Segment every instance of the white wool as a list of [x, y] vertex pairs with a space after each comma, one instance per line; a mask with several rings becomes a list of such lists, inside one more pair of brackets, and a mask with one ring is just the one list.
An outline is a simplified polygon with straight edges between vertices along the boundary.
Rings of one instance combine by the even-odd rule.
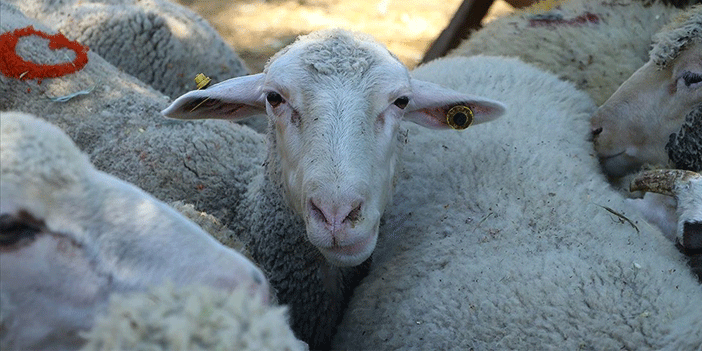
[[306, 350], [306, 345], [295, 338], [287, 322], [287, 309], [283, 307], [272, 307], [263, 303], [257, 298], [251, 298], [245, 289], [238, 289], [230, 293], [203, 286], [190, 286], [177, 289], [171, 284], [165, 284], [142, 293], [115, 295], [111, 297], [106, 313], [97, 317], [95, 325], [90, 331], [82, 334], [88, 341], [81, 351], [116, 350], [210, 351], [219, 350], [256, 351], [287, 351]]
[[640, 219], [599, 173], [591, 144], [587, 141], [589, 116], [596, 107], [584, 93], [548, 74], [514, 59], [490, 57], [441, 59], [416, 69], [413, 76], [467, 92], [506, 102], [508, 114], [495, 122], [472, 128], [463, 134], [443, 135], [440, 139], [411, 125], [403, 156], [405, 169], [399, 176], [394, 205], [388, 211], [383, 230], [391, 236], [378, 247], [379, 253], [370, 273], [356, 289], [333, 344], [333, 349], [411, 349], [542, 350], [581, 349], [692, 350], [702, 344], [700, 324], [702, 291], [678, 252], [657, 231]]
[[682, 50], [689, 46], [702, 43], [702, 12], [699, 5], [685, 11], [653, 37], [653, 44], [650, 53], [650, 59], [658, 65], [664, 67], [674, 60]]

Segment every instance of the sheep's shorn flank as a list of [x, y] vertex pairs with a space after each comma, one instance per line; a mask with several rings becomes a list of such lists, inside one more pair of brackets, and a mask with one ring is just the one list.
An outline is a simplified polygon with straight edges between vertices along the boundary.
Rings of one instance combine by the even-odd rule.
[[52, 1], [46, 0], [6, 0], [11, 4], [19, 8], [24, 14], [37, 20], [90, 48], [112, 64], [169, 96], [174, 97], [194, 89], [193, 78], [197, 73], [204, 73], [216, 81], [247, 74], [248, 71], [243, 62], [206, 20], [184, 7], [166, 0], [129, 0], [115, 1], [105, 0], [89, 1], [67, 0]]
[[[265, 156], [265, 137], [247, 127], [224, 121], [205, 121], [197, 123], [176, 123], [164, 119], [159, 111], [168, 106], [169, 99], [151, 87], [118, 69], [91, 50], [88, 52], [89, 62], [81, 71], [56, 79], [45, 79], [40, 83], [33, 80], [22, 81], [0, 75], [0, 110], [18, 110], [38, 115], [61, 128], [69, 135], [97, 168], [136, 185], [164, 202], [182, 201], [217, 218], [227, 225], [231, 220], [234, 206], [242, 196]], [[55, 53], [47, 48], [46, 43], [36, 38], [28, 38], [18, 44], [17, 53], [31, 61], [53, 63], [65, 60], [64, 52]], [[37, 29], [49, 33], [55, 32], [38, 22], [25, 17], [13, 6], [0, 1], [0, 33], [32, 25]], [[60, 97], [90, 89], [90, 94], [78, 96], [63, 103], [55, 102], [50, 99]]]
[[698, 350], [702, 342], [702, 290], [678, 251], [651, 226], [647, 225], [603, 177], [588, 139], [588, 119], [596, 107], [587, 95], [554, 76], [514, 59], [494, 57], [442, 58], [412, 71], [415, 78], [430, 80], [456, 90], [469, 92], [506, 102], [507, 114], [494, 122], [470, 129], [465, 136], [445, 134], [439, 140], [411, 126], [404, 152], [404, 169], [399, 172], [395, 205], [387, 210], [384, 228], [389, 243], [381, 242], [369, 274], [356, 289], [332, 346], [339, 350], [387, 349], [392, 350], [456, 349], [469, 350]]

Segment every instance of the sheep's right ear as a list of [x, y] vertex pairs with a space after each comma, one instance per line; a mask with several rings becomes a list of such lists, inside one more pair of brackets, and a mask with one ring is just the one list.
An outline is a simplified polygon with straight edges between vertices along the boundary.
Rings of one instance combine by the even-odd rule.
[[165, 116], [178, 119], [237, 119], [249, 117], [255, 115], [265, 114], [265, 96], [261, 90], [266, 76], [262, 73], [244, 76], [227, 80], [202, 90], [191, 91], [179, 97], [167, 108], [160, 112]]
[[437, 84], [417, 79], [411, 79], [413, 94], [405, 113], [405, 119], [426, 127], [434, 129], [447, 129], [451, 128], [461, 130], [473, 125], [487, 122], [495, 119], [504, 114], [506, 107], [500, 102], [482, 97], [463, 94], [443, 87]]

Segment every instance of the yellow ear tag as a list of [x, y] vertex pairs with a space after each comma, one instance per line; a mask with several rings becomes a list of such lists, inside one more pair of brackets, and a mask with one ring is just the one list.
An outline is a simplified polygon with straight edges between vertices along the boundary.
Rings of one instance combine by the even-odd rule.
[[446, 116], [447, 124], [454, 129], [458, 130], [462, 130], [468, 128], [473, 122], [474, 118], [474, 114], [471, 108], [467, 106], [462, 105], [458, 105], [453, 107], [448, 111]]
[[[197, 90], [201, 90], [206, 88], [210, 85], [211, 81], [211, 79], [203, 74], [204, 73], [200, 73], [195, 76], [194, 80], [197, 86]], [[189, 111], [192, 112], [195, 110], [208, 100], [210, 98], [206, 98], [198, 104]]]
[[211, 79], [203, 74], [204, 73], [198, 73], [194, 79], [197, 86], [198, 91], [199, 90], [207, 88], [210, 84], [211, 83]]

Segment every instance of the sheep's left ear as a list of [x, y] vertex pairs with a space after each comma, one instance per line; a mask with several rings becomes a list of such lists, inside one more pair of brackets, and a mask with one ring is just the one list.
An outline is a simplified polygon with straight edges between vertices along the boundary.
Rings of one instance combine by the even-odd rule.
[[473, 125], [491, 121], [501, 116], [505, 111], [505, 106], [500, 102], [480, 97], [463, 94], [440, 86], [436, 84], [416, 79], [411, 79], [413, 95], [405, 113], [405, 119], [426, 127], [434, 129], [442, 129], [451, 128], [461, 130]]
[[265, 114], [265, 99], [262, 88], [266, 76], [262, 73], [253, 75], [243, 76], [227, 80], [202, 90], [191, 91], [177, 98], [171, 105], [161, 112], [165, 117], [180, 119], [228, 119], [235, 120], [257, 115]]

